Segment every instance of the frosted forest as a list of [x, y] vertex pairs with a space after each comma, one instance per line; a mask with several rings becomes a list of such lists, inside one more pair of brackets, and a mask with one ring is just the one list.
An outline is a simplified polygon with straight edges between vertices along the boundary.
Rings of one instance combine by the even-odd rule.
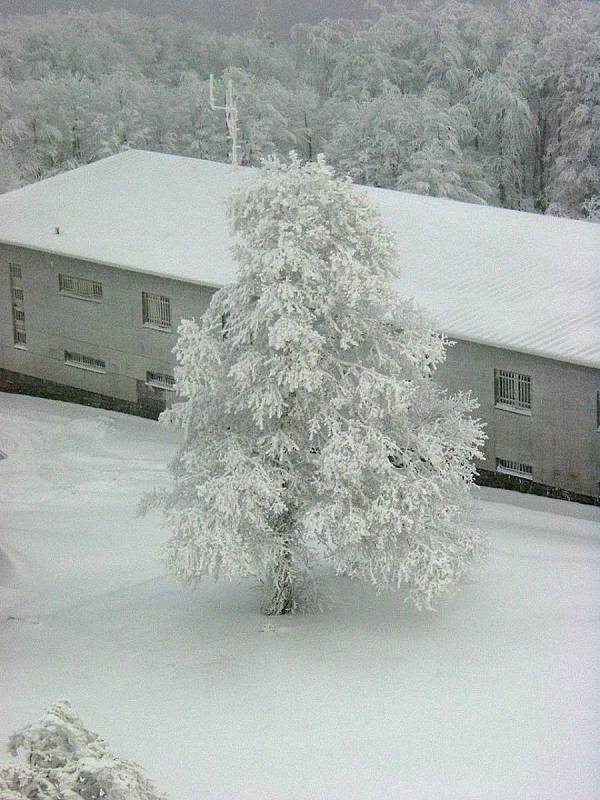
[[258, 19], [251, 33], [219, 35], [192, 21], [138, 17], [127, 13], [57, 12], [44, 16], [17, 16], [0, 19], [0, 190], [4, 191], [131, 147], [222, 161], [228, 160], [230, 145], [223, 113], [210, 108], [209, 75], [215, 75], [217, 96], [231, 78], [239, 115], [239, 153], [242, 164], [258, 164], [262, 157], [296, 150], [302, 159], [313, 160], [322, 152], [337, 172], [359, 183], [512, 208], [594, 220], [600, 216], [600, 18], [597, 3], [533, 0], [497, 5], [450, 2], [401, 3], [372, 20], [323, 21], [317, 25], [296, 25], [287, 38], [275, 39]]

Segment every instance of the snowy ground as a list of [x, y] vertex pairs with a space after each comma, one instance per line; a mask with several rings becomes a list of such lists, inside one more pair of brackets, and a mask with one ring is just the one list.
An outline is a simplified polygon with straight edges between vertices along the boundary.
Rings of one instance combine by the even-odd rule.
[[420, 614], [403, 605], [400, 596], [378, 596], [367, 586], [331, 577], [339, 604], [327, 614], [267, 621], [256, 612], [259, 596], [249, 583], [206, 583], [199, 591], [186, 590], [162, 577], [160, 518], [136, 519], [135, 506], [142, 491], [167, 479], [165, 467], [174, 449], [173, 436], [151, 421], [51, 401], [0, 394], [0, 449], [9, 456], [0, 463], [0, 739], [39, 716], [54, 699], [69, 698], [88, 726], [100, 732], [120, 755], [138, 761], [173, 800], [530, 800], [590, 800], [600, 798], [599, 734], [600, 654], [600, 510], [493, 490], [478, 494], [478, 519], [491, 538], [491, 556], [474, 581], [435, 614]]

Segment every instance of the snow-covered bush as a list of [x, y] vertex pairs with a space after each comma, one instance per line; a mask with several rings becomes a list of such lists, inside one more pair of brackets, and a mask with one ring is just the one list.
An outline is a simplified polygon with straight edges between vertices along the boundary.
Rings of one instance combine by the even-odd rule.
[[24, 756], [26, 763], [15, 762], [0, 768], [0, 796], [1, 800], [94, 800], [167, 800], [166, 796], [158, 792], [136, 764], [121, 759], [114, 755], [99, 736], [87, 730], [68, 702], [60, 701], [53, 705], [37, 724], [28, 726], [10, 738], [9, 751], [15, 756]]
[[404, 584], [417, 607], [429, 607], [435, 597], [457, 584], [480, 548], [480, 540], [467, 515], [470, 484], [483, 436], [479, 422], [468, 415], [478, 405], [467, 395], [448, 397], [433, 381], [432, 373], [445, 356], [445, 341], [413, 305], [400, 299], [392, 284], [397, 256], [394, 241], [365, 195], [348, 181], [336, 180], [323, 159], [303, 165], [294, 155], [289, 163], [268, 159], [254, 181], [233, 198], [231, 215], [239, 267], [237, 281], [216, 293], [201, 322], [182, 321], [177, 347], [176, 390], [185, 399], [164, 414], [164, 420], [185, 430], [185, 442], [173, 466], [174, 490], [155, 494], [149, 502], [163, 506], [172, 535], [167, 547], [168, 569], [188, 583], [208, 574], [252, 575], [268, 587], [263, 608], [267, 614], [289, 613], [312, 601], [312, 566], [326, 553], [340, 573], [364, 578], [378, 587], [396, 588]]

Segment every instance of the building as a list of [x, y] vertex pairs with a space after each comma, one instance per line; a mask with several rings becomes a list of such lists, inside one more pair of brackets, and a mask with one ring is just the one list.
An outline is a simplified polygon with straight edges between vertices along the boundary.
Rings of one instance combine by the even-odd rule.
[[[173, 352], [179, 319], [201, 315], [215, 289], [235, 277], [224, 205], [228, 196], [253, 171], [200, 160], [132, 150], [0, 196], [0, 388], [80, 401], [153, 416], [172, 398]], [[600, 495], [600, 225], [377, 189], [365, 188], [397, 234], [402, 270], [397, 289], [422, 304], [454, 344], [436, 377], [452, 391], [470, 388], [479, 399], [489, 438], [481, 468], [482, 481], [590, 499]]]

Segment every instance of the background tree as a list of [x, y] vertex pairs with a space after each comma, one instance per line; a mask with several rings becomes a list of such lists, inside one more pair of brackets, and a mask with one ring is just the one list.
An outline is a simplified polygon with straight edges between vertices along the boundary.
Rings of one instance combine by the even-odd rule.
[[[561, 3], [555, 15], [555, 28], [548, 32], [544, 40], [545, 64], [550, 73], [553, 90], [547, 103], [547, 116], [549, 120], [549, 137], [547, 145], [547, 198], [550, 213], [566, 216], [588, 217], [586, 210], [594, 196], [600, 193], [600, 27], [595, 26], [590, 17], [592, 9], [569, 3]], [[597, 20], [599, 15], [597, 7], [594, 11]], [[589, 35], [596, 27], [596, 35]]]
[[488, 0], [428, 0], [418, 3], [399, 3], [372, 20], [324, 20], [317, 25], [297, 25], [288, 39], [275, 40], [261, 24], [252, 32], [228, 35], [205, 30], [195, 21], [140, 17], [124, 12], [58, 12], [39, 17], [15, 16], [0, 19], [0, 141], [11, 151], [13, 168], [4, 170], [3, 186], [11, 188], [131, 146], [226, 161], [230, 150], [224, 121], [208, 107], [208, 77], [214, 73], [217, 87], [232, 76], [240, 110], [240, 145], [243, 164], [259, 164], [262, 157], [295, 149], [308, 160], [323, 151], [337, 170], [363, 183], [587, 219], [600, 179], [599, 110], [600, 16], [597, 3], [586, 0], [524, 0], [501, 4]]
[[468, 395], [446, 396], [433, 381], [433, 371], [444, 358], [445, 341], [410, 303], [401, 301], [393, 287], [396, 256], [394, 243], [367, 198], [347, 181], [336, 180], [322, 158], [303, 166], [296, 156], [287, 164], [269, 159], [256, 179], [232, 199], [231, 214], [239, 270], [236, 282], [216, 293], [200, 323], [185, 320], [180, 327], [177, 349], [176, 389], [185, 400], [166, 412], [163, 419], [184, 429], [185, 442], [173, 466], [174, 490], [154, 495], [151, 501], [164, 507], [171, 535], [166, 551], [169, 571], [189, 582], [208, 574], [251, 575], [267, 586], [263, 608], [266, 614], [284, 614], [315, 603], [312, 571], [323, 555], [331, 559], [339, 572], [366, 579], [380, 588], [405, 586], [417, 607], [426, 606], [460, 580], [480, 548], [480, 538], [467, 519], [469, 488], [483, 436], [478, 422], [468, 415], [477, 405]]
[[508, 64], [506, 70], [499, 70], [492, 74], [488, 73], [473, 86], [471, 97], [471, 109], [479, 134], [480, 148], [486, 155], [489, 168], [493, 176], [501, 206], [517, 207], [526, 187], [525, 178], [527, 171], [524, 165], [531, 161], [535, 123], [531, 110], [527, 101], [520, 76], [513, 73]]

